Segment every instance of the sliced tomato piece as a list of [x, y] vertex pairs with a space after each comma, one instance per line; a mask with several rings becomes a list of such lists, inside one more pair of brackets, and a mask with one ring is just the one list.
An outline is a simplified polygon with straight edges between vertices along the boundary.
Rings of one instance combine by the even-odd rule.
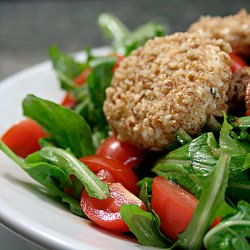
[[140, 164], [146, 152], [142, 150], [131, 144], [121, 142], [114, 136], [112, 136], [108, 138], [101, 144], [96, 153], [98, 155], [104, 156], [104, 157], [117, 160], [121, 162], [125, 165], [129, 167], [129, 168], [136, 167]]
[[67, 92], [64, 97], [61, 103], [62, 106], [70, 108], [74, 108], [76, 104], [76, 101], [72, 95], [68, 92]]
[[[152, 193], [151, 206], [153, 210], [157, 213], [160, 218], [161, 223], [160, 227], [163, 233], [171, 239], [175, 241], [178, 239], [178, 235], [184, 231], [188, 225], [191, 219], [198, 202], [195, 196], [173, 182], [163, 177], [158, 177], [154, 178], [152, 185]], [[217, 225], [221, 221], [221, 217], [216, 217], [210, 227], [211, 228]]]
[[137, 205], [143, 209], [146, 210], [144, 203], [138, 198], [133, 194], [126, 189], [121, 183], [109, 183], [110, 198], [102, 200], [95, 198], [89, 196], [85, 189], [82, 193], [81, 200], [81, 207], [83, 211], [91, 221], [104, 228], [117, 232], [127, 232], [130, 230], [126, 224], [122, 219], [120, 213], [120, 209], [121, 205], [126, 204], [132, 204]]
[[16, 154], [21, 157], [24, 158], [28, 155], [40, 149], [40, 144], [39, 146], [38, 140], [46, 136], [46, 134], [42, 128], [34, 121], [29, 119], [25, 119], [14, 125], [8, 129], [2, 137], [2, 141]]
[[115, 181], [115, 179], [110, 172], [105, 169], [100, 170], [97, 174], [96, 172], [96, 175], [102, 182], [107, 183], [114, 183]]
[[81, 74], [74, 79], [74, 81], [75, 85], [80, 86], [84, 84], [85, 83], [88, 76], [91, 71], [91, 68], [89, 67], [87, 67]]
[[246, 62], [240, 57], [234, 53], [230, 53], [230, 58], [231, 56], [232, 62], [231, 69], [234, 74], [236, 70], [243, 67], [247, 66]]
[[174, 183], [168, 180], [163, 177], [155, 177], [152, 184], [152, 194], [151, 205], [153, 210], [157, 213], [160, 218], [161, 223], [160, 227], [163, 233], [171, 239], [176, 240], [178, 239], [178, 235], [185, 230], [188, 225], [190, 221], [198, 201], [193, 195], [185, 190]]
[[125, 188], [126, 188], [131, 192], [137, 195], [139, 192], [137, 185], [138, 179], [135, 173], [129, 168], [117, 160], [109, 159], [99, 155], [91, 155], [93, 156], [88, 156], [80, 158], [80, 161], [84, 162], [89, 168], [89, 169], [95, 173], [95, 174], [104, 169], [108, 171], [112, 175], [115, 180], [115, 182], [119, 182], [123, 184]]

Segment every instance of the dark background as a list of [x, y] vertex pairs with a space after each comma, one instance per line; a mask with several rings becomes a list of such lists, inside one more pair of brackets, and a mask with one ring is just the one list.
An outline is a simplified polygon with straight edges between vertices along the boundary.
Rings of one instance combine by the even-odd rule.
[[[0, 80], [12, 75], [14, 73], [48, 59], [47, 52], [50, 45], [54, 44], [58, 45], [60, 49], [66, 52], [73, 52], [83, 50], [86, 46], [93, 47], [104, 46], [104, 42], [96, 22], [98, 14], [102, 12], [111, 12], [119, 17], [128, 27], [132, 29], [152, 19], [159, 20], [168, 27], [168, 32], [185, 31], [188, 26], [202, 15], [223, 15], [234, 14], [242, 8], [246, 9], [250, 12], [250, 0], [194, 0], [190, 1], [182, 0], [104, 0], [74, 1], [76, 0], [54, 1], [39, 0], [27, 1], [18, 0], [0, 1]], [[0, 227], [0, 240], [1, 244], [0, 249], [21, 250], [39, 249], [25, 240], [19, 238], [2, 227]]]
[[20, 1], [11, 1], [0, 1], [0, 80], [20, 70], [31, 66], [48, 58], [47, 53], [48, 47], [52, 44], [57, 44], [62, 51], [69, 52], [73, 52], [81, 50], [87, 46], [96, 47], [104, 44], [101, 34], [96, 22], [98, 14], [102, 12], [112, 12], [117, 16], [132, 29], [152, 19], [160, 20], [164, 24], [169, 27], [169, 34], [178, 31], [185, 31], [187, 27], [201, 15], [227, 15], [236, 12], [242, 8], [245, 8], [250, 11], [250, 0], [233, 1], [229, 0], [195, 0], [191, 1], [183, 0], [112, 0], [90, 0], [76, 1], [72, 0], [58, 1]]

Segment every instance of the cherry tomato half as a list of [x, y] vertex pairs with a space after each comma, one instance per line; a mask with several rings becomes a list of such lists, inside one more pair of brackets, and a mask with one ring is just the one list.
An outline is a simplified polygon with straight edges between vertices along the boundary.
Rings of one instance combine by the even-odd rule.
[[117, 160], [121, 162], [130, 168], [135, 167], [137, 167], [141, 162], [145, 153], [144, 151], [131, 144], [121, 142], [114, 136], [108, 138], [101, 144], [96, 153], [98, 155], [104, 156], [104, 157]]
[[96, 198], [90, 197], [85, 190], [82, 192], [81, 201], [81, 207], [83, 211], [91, 221], [104, 228], [117, 232], [127, 232], [130, 230], [126, 224], [122, 219], [120, 213], [120, 206], [124, 204], [132, 204], [137, 205], [143, 209], [146, 210], [145, 206], [141, 200], [131, 193], [120, 183], [112, 183], [108, 184], [111, 197], [103, 200], [100, 200]]
[[178, 239], [178, 235], [185, 230], [188, 225], [190, 221], [198, 201], [193, 195], [180, 187], [174, 183], [168, 180], [163, 177], [155, 177], [152, 184], [152, 194], [151, 205], [153, 210], [157, 213], [160, 218], [161, 223], [160, 227], [163, 233], [171, 239], [176, 241]]
[[230, 53], [230, 58], [231, 56], [232, 62], [231, 69], [234, 74], [236, 70], [243, 67], [247, 66], [246, 62], [240, 57], [234, 53]]
[[[159, 176], [154, 178], [152, 185], [152, 193], [151, 206], [153, 210], [157, 213], [160, 218], [161, 223], [160, 227], [163, 233], [171, 239], [175, 241], [178, 239], [178, 235], [184, 231], [188, 225], [191, 219], [198, 202], [195, 196], [173, 182], [163, 177], [159, 177]], [[211, 228], [217, 225], [221, 221], [220, 217], [215, 218], [210, 227]]]
[[134, 172], [130, 169], [117, 160], [109, 159], [99, 155], [93, 155], [91, 156], [87, 156], [80, 158], [80, 161], [84, 162], [89, 168], [89, 169], [95, 173], [97, 173], [101, 170], [103, 169], [108, 171], [112, 175], [115, 180], [115, 182], [119, 182], [123, 184], [125, 188], [126, 188], [131, 192], [137, 195], [139, 192], [137, 186], [138, 179]]
[[28, 155], [40, 149], [40, 144], [39, 146], [38, 140], [46, 136], [46, 134], [40, 126], [34, 121], [29, 119], [24, 119], [26, 120], [21, 121], [18, 123], [9, 128], [2, 137], [2, 141], [16, 154], [21, 157], [24, 158]]

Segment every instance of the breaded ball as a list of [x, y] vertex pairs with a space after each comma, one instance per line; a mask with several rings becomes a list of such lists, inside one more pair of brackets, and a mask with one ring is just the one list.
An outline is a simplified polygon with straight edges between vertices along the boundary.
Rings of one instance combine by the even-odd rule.
[[235, 70], [237, 71], [233, 74], [233, 78], [229, 88], [228, 96], [229, 100], [228, 104], [230, 109], [234, 113], [239, 113], [240, 115], [244, 115], [245, 111], [250, 109], [250, 67], [246, 66]]
[[237, 54], [245, 58], [250, 58], [250, 16], [247, 12], [243, 9], [236, 14], [237, 15], [232, 15], [224, 17], [212, 17], [208, 16], [202, 17], [196, 22], [189, 27], [188, 32], [192, 32], [192, 33], [196, 32], [200, 35], [212, 38], [220, 39], [220, 38], [231, 44], [233, 51]]
[[221, 40], [217, 40], [209, 39], [188, 33], [177, 33], [169, 36], [154, 39], [149, 41], [142, 47], [132, 52], [132, 54], [124, 59], [116, 70], [110, 86], [106, 91], [106, 99], [104, 103], [104, 112], [107, 120], [119, 140], [134, 144], [141, 148], [153, 150], [162, 150], [166, 145], [175, 140], [177, 131], [181, 128], [190, 134], [194, 134], [198, 133], [207, 120], [210, 115], [221, 115], [222, 111], [226, 110], [227, 93], [231, 79], [231, 69], [230, 71], [231, 60], [228, 54], [231, 50], [230, 45]]

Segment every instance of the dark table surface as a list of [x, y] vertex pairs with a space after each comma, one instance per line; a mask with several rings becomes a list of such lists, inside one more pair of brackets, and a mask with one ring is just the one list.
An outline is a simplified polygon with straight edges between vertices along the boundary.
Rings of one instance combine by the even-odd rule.
[[[0, 79], [1, 80], [21, 70], [48, 59], [47, 52], [50, 45], [55, 44], [62, 50], [66, 52], [73, 52], [82, 50], [86, 47], [99, 47], [105, 44], [103, 40], [99, 29], [96, 22], [98, 14], [102, 12], [111, 12], [117, 16], [132, 29], [152, 19], [158, 20], [165, 24], [169, 33], [180, 31], [185, 31], [188, 26], [202, 15], [226, 15], [235, 13], [242, 8], [244, 8], [250, 11], [250, 0], [204, 0], [194, 0], [190, 1], [184, 0], [113, 0], [65, 1], [20, 1], [0, 1]], [[9, 232], [5, 228], [0, 227], [0, 235], [1, 249], [22, 250], [37, 249], [39, 248]]]

